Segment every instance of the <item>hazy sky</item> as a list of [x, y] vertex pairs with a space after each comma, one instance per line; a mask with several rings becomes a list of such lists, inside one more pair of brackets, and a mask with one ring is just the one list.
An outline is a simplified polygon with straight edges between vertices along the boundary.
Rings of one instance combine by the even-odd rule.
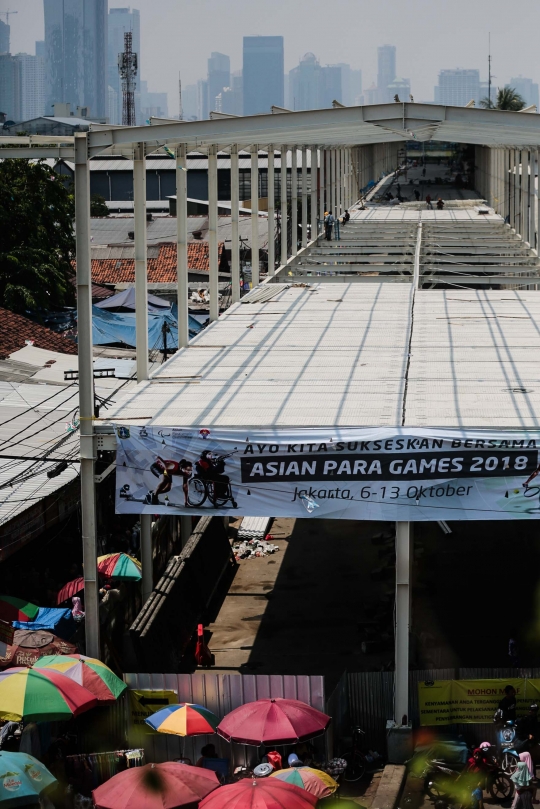
[[[231, 69], [236, 70], [242, 67], [242, 37], [246, 35], [283, 35], [285, 39], [285, 69], [292, 69], [306, 51], [313, 51], [322, 63], [347, 62], [363, 71], [364, 89], [376, 78], [377, 46], [383, 44], [397, 45], [397, 76], [410, 78], [412, 93], [417, 101], [432, 99], [439, 69], [461, 67], [481, 69], [481, 78], [487, 78], [488, 31], [491, 31], [494, 85], [504, 85], [512, 76], [523, 75], [540, 80], [538, 36], [540, 28], [540, 0], [347, 0], [175, 0], [137, 0], [131, 5], [141, 11], [141, 46], [142, 78], [148, 81], [149, 90], [169, 92], [169, 115], [178, 113], [177, 84], [180, 69], [183, 83], [189, 84], [206, 75], [206, 61], [212, 50], [231, 56]], [[0, 0], [0, 11], [11, 9], [19, 13], [10, 18], [12, 52], [34, 53], [34, 40], [43, 38], [43, 0]], [[129, 3], [109, 0], [109, 7], [124, 6]]]

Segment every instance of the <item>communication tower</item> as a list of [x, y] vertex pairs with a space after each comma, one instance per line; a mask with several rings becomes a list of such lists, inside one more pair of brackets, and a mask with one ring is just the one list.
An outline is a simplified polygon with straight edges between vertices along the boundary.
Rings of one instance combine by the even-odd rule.
[[132, 31], [124, 32], [124, 50], [118, 56], [118, 67], [121, 80], [123, 101], [122, 108], [122, 124], [125, 126], [133, 126], [136, 124], [135, 115], [135, 103], [134, 96], [136, 84], [135, 79], [137, 72], [137, 54], [132, 52]]

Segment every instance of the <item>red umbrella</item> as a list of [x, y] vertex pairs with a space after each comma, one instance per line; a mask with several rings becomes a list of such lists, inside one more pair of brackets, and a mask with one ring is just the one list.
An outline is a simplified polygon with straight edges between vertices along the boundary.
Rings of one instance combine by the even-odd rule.
[[80, 592], [84, 590], [84, 577], [79, 577], [69, 582], [65, 585], [62, 588], [58, 593], [57, 598], [57, 605], [62, 604], [66, 600], [76, 595]]
[[271, 744], [276, 745], [294, 743], [312, 738], [323, 733], [332, 719], [327, 715], [298, 700], [276, 698], [274, 699], [263, 699], [242, 705], [227, 715], [218, 726], [217, 733], [228, 741], [233, 741], [252, 745]]
[[301, 788], [274, 778], [253, 779], [247, 778], [236, 783], [224, 786], [201, 801], [199, 809], [281, 809], [312, 809], [318, 801], [317, 797]]
[[78, 651], [76, 646], [56, 636], [47, 630], [15, 630], [13, 644], [7, 646], [6, 653], [0, 660], [0, 669], [10, 666], [19, 666], [32, 667], [39, 658], [48, 655], [75, 655]]
[[181, 806], [196, 807], [199, 801], [219, 786], [219, 781], [215, 772], [201, 768], [174, 762], [167, 762], [160, 764], [148, 764], [144, 766], [128, 769], [118, 774], [92, 792], [96, 809], [160, 809], [174, 809]]

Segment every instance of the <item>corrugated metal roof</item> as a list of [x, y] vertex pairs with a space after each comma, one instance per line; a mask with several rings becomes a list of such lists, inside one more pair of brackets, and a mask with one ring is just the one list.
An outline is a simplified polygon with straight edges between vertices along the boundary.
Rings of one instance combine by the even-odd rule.
[[[91, 219], [92, 245], [93, 249], [101, 245], [112, 245], [111, 250], [119, 249], [122, 242], [130, 242], [124, 249], [129, 249], [133, 251], [133, 243], [128, 238], [128, 233], [134, 230], [134, 217], [121, 217], [95, 218]], [[162, 242], [177, 242], [177, 217], [166, 217], [157, 217], [151, 222], [147, 222], [147, 242], [149, 246]], [[191, 241], [193, 232], [202, 231], [202, 240], [207, 241], [208, 237], [208, 216], [189, 216], [188, 221], [188, 237]], [[230, 242], [232, 235], [231, 216], [218, 216], [218, 241]], [[251, 244], [251, 216], [241, 216], [239, 220], [239, 234], [249, 247]], [[268, 240], [268, 218], [259, 218], [258, 226], [260, 245], [265, 246]], [[129, 257], [133, 257], [132, 251]]]

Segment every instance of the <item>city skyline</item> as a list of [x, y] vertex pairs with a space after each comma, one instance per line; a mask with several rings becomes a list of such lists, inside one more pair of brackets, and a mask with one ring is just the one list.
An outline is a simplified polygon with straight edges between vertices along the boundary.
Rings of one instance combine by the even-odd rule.
[[[454, 0], [450, 14], [448, 4], [439, 3], [436, 8], [425, 0], [410, 0], [406, 7], [421, 12], [412, 25], [394, 0], [382, 0], [374, 10], [365, 0], [337, 0], [333, 7], [333, 17], [347, 22], [340, 31], [340, 36], [330, 38], [299, 11], [306, 6], [305, 0], [296, 0], [292, 8], [281, 0], [276, 0], [271, 14], [261, 6], [255, 26], [243, 12], [247, 6], [246, 0], [231, 0], [229, 15], [212, 15], [218, 7], [216, 0], [202, 0], [201, 5], [210, 15], [205, 21], [204, 38], [189, 35], [190, 25], [177, 32], [178, 46], [171, 49], [164, 69], [163, 54], [169, 41], [169, 24], [164, 25], [163, 16], [168, 20], [184, 13], [189, 20], [189, 5], [183, 0], [159, 0], [160, 13], [156, 13], [156, 4], [141, 0], [130, 6], [141, 11], [141, 56], [144, 67], [138, 79], [145, 81], [153, 92], [168, 93], [169, 115], [178, 113], [178, 70], [184, 87], [206, 80], [208, 59], [213, 51], [230, 56], [230, 74], [242, 68], [243, 37], [253, 35], [284, 36], [284, 74], [298, 66], [305, 53], [313, 52], [322, 65], [349, 63], [352, 69], [362, 71], [364, 91], [377, 81], [377, 50], [388, 43], [397, 49], [397, 77], [409, 77], [415, 101], [433, 101], [440, 71], [460, 68], [479, 70], [481, 82], [487, 78], [487, 34], [490, 27], [493, 59], [493, 87], [502, 86], [515, 76], [525, 76], [535, 83], [539, 80], [530, 48], [524, 47], [535, 26], [521, 32], [520, 49], [508, 48], [508, 40], [512, 41], [513, 16], [507, 19], [492, 12], [503, 5], [497, 0], [488, 4], [486, 0], [479, 0], [472, 9], [461, 0]], [[22, 13], [10, 18], [12, 53], [33, 53], [33, 41], [43, 39], [43, 0], [13, 0], [9, 7]], [[467, 28], [459, 25], [459, 37], [452, 39], [452, 31], [462, 8], [467, 11]], [[356, 34], [368, 30], [369, 36], [357, 36], [357, 46], [351, 47], [351, 31], [356, 28]], [[515, 9], [532, 9], [529, 0], [517, 0]], [[278, 13], [286, 8], [291, 21], [283, 27], [284, 16]], [[434, 32], [445, 34], [434, 48]], [[310, 6], [314, 10], [320, 0], [313, 0]], [[479, 6], [490, 13], [479, 14]], [[119, 5], [110, 0], [109, 8]], [[414, 47], [415, 38], [422, 47]]]

